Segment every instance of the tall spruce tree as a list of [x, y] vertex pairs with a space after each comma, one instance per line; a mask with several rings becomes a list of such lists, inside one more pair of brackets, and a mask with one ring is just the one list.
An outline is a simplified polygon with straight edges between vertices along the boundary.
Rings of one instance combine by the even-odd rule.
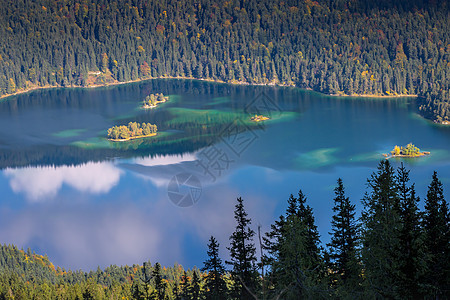
[[189, 288], [190, 299], [193, 300], [198, 300], [202, 299], [201, 294], [201, 279], [199, 275], [197, 270], [193, 270], [193, 275], [190, 287]]
[[322, 255], [322, 249], [320, 239], [320, 237], [313, 213], [312, 208], [306, 204], [307, 198], [300, 189], [299, 191], [297, 200], [298, 204], [298, 208], [297, 215], [299, 220], [306, 230], [306, 248], [309, 266], [315, 272], [311, 272], [311, 276], [314, 282], [318, 283], [324, 274], [324, 263]]
[[144, 262], [142, 272], [143, 270], [143, 282], [144, 286], [145, 296], [146, 299], [150, 299], [150, 283], [152, 278], [151, 277], [149, 273], [150, 273], [151, 263], [149, 262]]
[[186, 300], [190, 299], [189, 290], [190, 285], [190, 281], [188, 278], [186, 271], [184, 270], [182, 277], [181, 275], [180, 297], [182, 300]]
[[215, 238], [211, 236], [209, 241], [207, 254], [208, 258], [204, 263], [202, 270], [207, 272], [206, 281], [206, 291], [205, 293], [206, 299], [219, 300], [223, 300], [227, 299], [227, 292], [228, 294], [226, 283], [223, 277], [225, 272], [225, 268], [219, 255], [219, 244]]
[[[149, 299], [148, 292], [141, 283], [140, 281], [135, 279], [132, 284], [131, 289], [131, 295], [133, 298], [131, 299], [140, 300], [145, 300]], [[1, 296], [0, 299], [2, 299]]]
[[164, 281], [163, 280], [161, 272], [161, 265], [158, 263], [156, 263], [153, 269], [152, 274], [154, 282], [155, 288], [153, 295], [154, 298], [158, 300], [164, 300], [165, 298], [166, 285]]
[[270, 270], [268, 276], [272, 284], [271, 296], [286, 299], [318, 298], [327, 295], [320, 283], [320, 279], [323, 272], [323, 261], [321, 255], [319, 246], [320, 242], [317, 228], [314, 223], [314, 218], [312, 214], [312, 210], [306, 203], [306, 198], [300, 190], [298, 199], [291, 195], [288, 201], [288, 207], [285, 216], [281, 216], [271, 227], [271, 231], [267, 233], [264, 242], [268, 254], [266, 258]]
[[364, 209], [361, 216], [362, 224], [362, 240], [363, 244], [362, 253], [362, 260], [364, 269], [365, 281], [365, 290], [371, 297], [384, 298], [395, 298], [398, 282], [395, 280], [398, 266], [395, 259], [396, 255], [395, 251], [399, 248], [399, 234], [401, 226], [399, 211], [399, 199], [397, 193], [397, 188], [395, 174], [394, 170], [388, 160], [384, 160], [379, 163], [377, 172], [374, 172], [368, 180], [368, 186], [369, 190], [365, 195], [363, 200]]
[[[279, 259], [282, 257], [282, 247], [285, 243], [285, 236], [284, 232], [287, 226], [287, 221], [285, 216], [281, 215], [278, 220], [275, 220], [274, 224], [271, 224], [271, 230], [264, 235], [263, 240], [263, 246], [267, 253], [263, 255], [264, 264], [269, 267], [266, 277], [269, 282], [264, 288], [268, 288], [270, 296], [274, 298], [286, 293], [291, 284], [291, 282], [286, 273], [282, 271], [284, 267]], [[291, 193], [288, 203], [288, 207], [286, 211], [286, 216], [288, 217], [296, 214], [297, 210], [297, 200]]]
[[[271, 230], [264, 235], [263, 240], [263, 248], [267, 251], [268, 255], [264, 255], [263, 259], [266, 265], [273, 265], [275, 261], [278, 257], [280, 250], [280, 246], [282, 245], [284, 236], [282, 232], [284, 227], [286, 224], [286, 219], [290, 216], [296, 215], [298, 207], [297, 200], [291, 193], [288, 202], [288, 207], [286, 211], [286, 215], [281, 215], [278, 220], [275, 220], [274, 224], [271, 224]], [[274, 281], [274, 278], [270, 279]]]
[[257, 280], [258, 276], [256, 264], [256, 249], [253, 240], [255, 233], [250, 227], [251, 221], [246, 212], [244, 206], [243, 199], [239, 197], [235, 206], [234, 217], [237, 223], [236, 228], [230, 237], [230, 246], [227, 248], [230, 252], [230, 261], [225, 262], [232, 267], [231, 274], [233, 282], [233, 288], [231, 292], [232, 299], [250, 299], [255, 297], [257, 292]]
[[450, 235], [449, 228], [450, 224], [448, 208], [448, 204], [444, 197], [444, 193], [442, 184], [435, 171], [432, 176], [432, 180], [429, 186], [425, 202], [425, 211], [423, 219], [423, 224], [425, 236], [425, 244], [427, 248], [426, 262], [427, 268], [427, 272], [425, 277], [427, 285], [427, 293], [437, 299], [446, 298], [450, 298]]
[[151, 277], [149, 273], [150, 267], [151, 269], [151, 263], [149, 262], [144, 262], [143, 264], [142, 273], [142, 277], [140, 278], [136, 278], [133, 282], [131, 289], [131, 291], [133, 299], [140, 300], [146, 300], [151, 299], [150, 297]]
[[355, 205], [351, 204], [349, 197], [346, 197], [343, 182], [340, 177], [337, 182], [337, 186], [334, 190], [335, 194], [333, 211], [335, 213], [332, 218], [331, 224], [332, 228], [331, 237], [331, 242], [327, 245], [329, 248], [329, 255], [330, 263], [329, 268], [332, 272], [332, 285], [336, 288], [337, 294], [340, 298], [355, 298], [360, 281], [361, 268], [359, 262], [359, 258], [357, 253], [358, 233], [358, 226], [355, 219]]
[[285, 227], [286, 222], [284, 214], [277, 219], [279, 220], [275, 220], [274, 224], [271, 224], [271, 230], [267, 232], [263, 238], [263, 247], [266, 252], [263, 256], [263, 261], [264, 265], [269, 267], [268, 271], [265, 275], [264, 285], [263, 290], [269, 292], [274, 299], [278, 295], [282, 294], [286, 288], [286, 286], [283, 279], [280, 275], [278, 271], [278, 266], [279, 258], [281, 247], [284, 243], [283, 240], [284, 236], [282, 233]]
[[421, 228], [421, 220], [418, 205], [420, 199], [416, 196], [414, 184], [409, 186], [409, 171], [402, 165], [398, 168], [397, 175], [397, 181], [398, 195], [400, 203], [399, 213], [401, 225], [399, 235], [399, 242], [396, 254], [397, 273], [399, 284], [397, 293], [399, 297], [407, 299], [423, 298], [422, 289], [420, 284], [424, 271], [424, 262], [423, 257], [424, 253], [423, 244], [423, 236]]

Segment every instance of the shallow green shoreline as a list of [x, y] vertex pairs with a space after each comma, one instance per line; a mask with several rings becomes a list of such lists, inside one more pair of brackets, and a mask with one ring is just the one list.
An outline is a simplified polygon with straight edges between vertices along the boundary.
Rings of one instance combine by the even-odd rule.
[[[162, 77], [148, 78], [128, 81], [124, 82], [118, 82], [107, 84], [91, 86], [70, 86], [66, 87], [60, 86], [50, 86], [29, 88], [12, 94], [4, 95], [0, 96], [0, 102], [4, 99], [6, 100], [11, 97], [32, 92], [37, 90], [60, 89], [93, 89], [111, 87], [128, 84], [139, 83], [153, 80], [164, 79], [183, 80], [202, 81], [221, 84], [234, 85], [263, 86], [270, 87], [275, 87], [296, 88], [330, 97], [341, 98], [355, 98], [378, 99], [391, 99], [408, 97], [413, 98], [417, 98], [420, 96], [414, 95], [356, 95], [328, 94], [308, 88], [304, 88], [290, 84], [283, 84], [271, 82], [267, 83], [253, 83], [236, 81], [232, 82], [227, 82], [220, 80], [207, 79], [203, 78], [183, 77], [178, 77], [166, 76]], [[445, 126], [450, 125], [450, 122], [446, 123], [440, 123], [419, 114], [423, 118], [436, 124]]]

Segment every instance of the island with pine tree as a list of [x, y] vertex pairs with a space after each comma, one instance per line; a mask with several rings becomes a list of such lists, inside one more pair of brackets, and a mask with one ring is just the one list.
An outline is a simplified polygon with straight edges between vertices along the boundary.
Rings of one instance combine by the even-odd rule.
[[142, 123], [142, 124], [135, 122], [130, 122], [127, 126], [123, 125], [119, 126], [114, 126], [108, 129], [107, 134], [108, 140], [116, 142], [123, 141], [127, 141], [135, 139], [144, 138], [154, 136], [157, 134], [157, 125], [149, 123]]
[[259, 115], [255, 114], [252, 118], [251, 116], [251, 121], [257, 122], [266, 121], [264, 120], [269, 120], [270, 118], [266, 116], [263, 115]]
[[410, 142], [409, 144], [403, 147], [403, 146], [400, 147], [396, 145], [392, 151], [388, 154], [384, 154], [385, 158], [387, 159], [393, 157], [419, 157], [423, 156], [428, 155], [431, 153], [426, 151], [422, 152], [421, 153], [420, 149]]
[[143, 101], [142, 106], [142, 108], [146, 109], [153, 108], [157, 107], [158, 104], [163, 103], [169, 100], [169, 98], [168, 96], [164, 96], [163, 93], [158, 93], [156, 94], [151, 94], [147, 96], [146, 97]]

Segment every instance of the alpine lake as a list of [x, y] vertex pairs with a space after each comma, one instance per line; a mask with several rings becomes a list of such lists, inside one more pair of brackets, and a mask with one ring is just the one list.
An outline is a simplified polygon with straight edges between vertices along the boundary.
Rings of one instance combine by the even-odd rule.
[[[39, 90], [5, 99], [0, 102], [0, 242], [46, 254], [55, 265], [76, 270], [81, 269], [86, 271], [113, 264], [124, 265], [140, 264], [148, 260], [168, 266], [179, 263], [186, 267], [201, 266], [206, 258], [207, 242], [212, 234], [218, 239], [222, 258], [227, 256], [228, 239], [235, 227], [233, 212], [237, 197], [242, 197], [255, 230], [260, 226], [263, 234], [285, 209], [288, 197], [302, 189], [313, 210], [323, 243], [328, 243], [335, 185], [339, 177], [343, 179], [347, 194], [360, 212], [362, 199], [367, 189], [367, 180], [387, 153], [397, 145], [405, 145], [411, 142], [431, 155], [418, 158], [390, 158], [395, 169], [402, 163], [411, 171], [410, 176], [421, 199], [421, 207], [434, 169], [443, 183], [446, 199], [450, 199], [450, 126], [438, 125], [419, 117], [415, 98], [379, 98], [333, 97], [296, 88], [230, 85], [194, 80], [156, 79], [143, 82], [91, 89], [74, 88]], [[130, 122], [149, 122], [158, 126], [158, 136], [124, 142], [107, 141], [107, 128]], [[140, 105], [149, 93], [162, 93], [170, 99], [152, 109], [143, 110]], [[251, 116], [262, 114], [271, 118], [261, 122], [251, 122]]]

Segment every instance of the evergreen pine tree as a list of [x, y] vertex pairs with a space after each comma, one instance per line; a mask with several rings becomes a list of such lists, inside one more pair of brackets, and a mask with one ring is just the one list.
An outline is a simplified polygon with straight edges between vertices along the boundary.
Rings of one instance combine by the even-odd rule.
[[185, 270], [181, 278], [181, 288], [180, 297], [182, 300], [186, 300], [190, 299], [189, 292], [190, 283], [187, 274]]
[[267, 233], [264, 240], [265, 248], [268, 252], [268, 256], [265, 258], [270, 270], [268, 276], [271, 282], [271, 296], [276, 297], [281, 297], [287, 299], [296, 299], [324, 297], [326, 293], [320, 284], [320, 279], [323, 269], [323, 263], [319, 246], [320, 242], [317, 228], [314, 223], [314, 218], [312, 214], [312, 210], [306, 203], [306, 198], [300, 190], [298, 199], [291, 195], [288, 201], [288, 207], [285, 216], [281, 216], [271, 227], [271, 231]]
[[[263, 238], [263, 247], [267, 252], [267, 254], [263, 254], [263, 258], [262, 259], [265, 266], [269, 266], [269, 270], [265, 276], [264, 285], [263, 290], [268, 290], [275, 296], [281, 293], [284, 288], [280, 288], [283, 284], [280, 277], [278, 274], [276, 266], [277, 266], [281, 245], [284, 245], [283, 240], [284, 236], [282, 232], [286, 221], [283, 215], [277, 220], [275, 220], [274, 224], [271, 224], [271, 231], [267, 232]], [[266, 283], [268, 278], [269, 283]]]
[[300, 221], [302, 222], [306, 229], [306, 249], [309, 256], [310, 262], [309, 260], [310, 265], [318, 269], [316, 270], [322, 269], [318, 266], [322, 263], [320, 241], [320, 237], [317, 226], [315, 224], [315, 217], [314, 219], [312, 208], [308, 205], [306, 203], [307, 198], [300, 189], [299, 191], [297, 200], [298, 204], [298, 208], [297, 215]]
[[288, 207], [286, 211], [286, 217], [288, 218], [291, 216], [296, 214], [298, 210], [298, 199], [293, 196], [293, 194], [290, 194], [290, 196], [288, 200]]
[[225, 272], [225, 268], [219, 255], [219, 244], [215, 238], [212, 235], [209, 241], [207, 254], [208, 258], [204, 263], [202, 270], [207, 272], [206, 281], [206, 298], [214, 300], [225, 300], [227, 295], [227, 288], [226, 283], [223, 278]]
[[230, 251], [230, 261], [225, 262], [231, 266], [232, 266], [231, 274], [233, 282], [232, 299], [252, 299], [256, 293], [257, 285], [257, 277], [258, 275], [256, 265], [256, 249], [252, 239], [255, 233], [250, 227], [251, 219], [247, 217], [247, 214], [244, 208], [243, 200], [240, 196], [235, 207], [234, 216], [237, 223], [236, 228], [230, 237], [230, 247], [226, 248]]
[[143, 279], [144, 287], [145, 299], [150, 299], [150, 287], [151, 277], [149, 273], [150, 271], [151, 266], [150, 262], [144, 262], [143, 265]]
[[358, 227], [355, 218], [355, 207], [346, 196], [342, 179], [340, 177], [337, 182], [337, 186], [334, 190], [335, 194], [333, 210], [335, 214], [333, 215], [331, 223], [332, 227], [331, 238], [331, 242], [327, 245], [329, 248], [330, 269], [332, 272], [333, 285], [337, 287], [337, 294], [341, 297], [353, 298], [356, 290], [359, 284], [359, 278], [361, 271], [359, 264], [359, 259], [357, 253], [358, 234], [357, 236]]
[[401, 225], [399, 213], [399, 200], [397, 194], [397, 189], [394, 171], [388, 160], [383, 160], [378, 166], [378, 171], [372, 174], [368, 181], [369, 192], [365, 194], [363, 201], [364, 209], [362, 213], [362, 240], [363, 244], [362, 253], [362, 259], [365, 278], [365, 289], [371, 297], [394, 298], [396, 289], [399, 283], [395, 280], [398, 267], [395, 260], [395, 252], [399, 245], [399, 233]]
[[163, 280], [161, 272], [161, 267], [159, 263], [156, 263], [153, 270], [152, 274], [155, 286], [154, 297], [158, 300], [164, 300], [165, 298], [165, 292], [166, 286], [164, 281]]
[[201, 289], [201, 280], [196, 270], [194, 270], [192, 279], [191, 284], [189, 288], [190, 299], [194, 300], [198, 300], [201, 299], [201, 293], [200, 295]]
[[449, 297], [450, 291], [450, 241], [449, 230], [450, 222], [447, 202], [444, 197], [443, 187], [438, 177], [436, 172], [434, 172], [432, 178], [431, 184], [429, 185], [427, 195], [425, 201], [425, 211], [423, 219], [423, 224], [425, 236], [425, 244], [427, 248], [426, 258], [427, 272], [425, 277], [427, 285], [427, 293], [437, 299]]
[[397, 179], [398, 195], [400, 203], [400, 208], [399, 212], [401, 225], [399, 236], [399, 244], [396, 253], [396, 263], [398, 267], [397, 271], [399, 283], [398, 292], [398, 296], [407, 299], [421, 298], [421, 291], [419, 283], [423, 274], [423, 240], [420, 219], [420, 214], [417, 206], [420, 199], [416, 196], [414, 185], [409, 186], [409, 173], [402, 164], [397, 173]]

